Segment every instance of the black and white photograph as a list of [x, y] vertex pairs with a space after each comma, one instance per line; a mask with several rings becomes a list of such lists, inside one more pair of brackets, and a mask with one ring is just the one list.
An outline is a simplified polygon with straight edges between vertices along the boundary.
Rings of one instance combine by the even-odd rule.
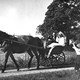
[[0, 0], [0, 80], [80, 80], [80, 0]]

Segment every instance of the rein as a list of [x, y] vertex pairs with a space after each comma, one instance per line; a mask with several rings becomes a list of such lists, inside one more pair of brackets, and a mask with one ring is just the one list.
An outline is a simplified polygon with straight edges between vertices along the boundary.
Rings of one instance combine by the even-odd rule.
[[[11, 41], [11, 43], [14, 42], [21, 44], [23, 44], [27, 46], [39, 49], [43, 49], [43, 47], [34, 46], [29, 44], [22, 43], [14, 40], [13, 40], [6, 39], [2, 41]], [[1, 48], [2, 48], [2, 47], [1, 46]]]

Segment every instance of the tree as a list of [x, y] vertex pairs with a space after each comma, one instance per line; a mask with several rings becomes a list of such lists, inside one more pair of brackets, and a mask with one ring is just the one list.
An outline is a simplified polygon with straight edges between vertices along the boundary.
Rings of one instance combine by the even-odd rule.
[[69, 44], [69, 39], [72, 38], [72, 34], [73, 36], [72, 32], [75, 32], [73, 31], [77, 32], [79, 25], [78, 27], [78, 23], [80, 23], [80, 0], [53, 0], [53, 1], [47, 8], [48, 10], [45, 14], [46, 16], [44, 20], [43, 24], [38, 26], [38, 32], [40, 32], [43, 36], [47, 35], [51, 35], [52, 33], [50, 32], [57, 32], [61, 31], [66, 35], [68, 44]]

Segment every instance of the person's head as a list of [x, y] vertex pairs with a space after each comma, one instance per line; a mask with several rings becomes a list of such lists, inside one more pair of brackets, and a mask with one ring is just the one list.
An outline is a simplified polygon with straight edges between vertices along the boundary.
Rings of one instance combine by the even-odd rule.
[[64, 37], [63, 34], [60, 34], [60, 37]]

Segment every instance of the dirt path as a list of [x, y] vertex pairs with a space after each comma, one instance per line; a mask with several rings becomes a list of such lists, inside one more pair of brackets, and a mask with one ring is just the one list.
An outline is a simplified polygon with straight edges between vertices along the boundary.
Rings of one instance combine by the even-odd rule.
[[68, 68], [64, 68], [52, 69], [47, 69], [35, 70], [35, 68], [27, 69], [28, 68], [22, 69], [19, 70], [21, 71], [16, 71], [16, 69], [12, 70], [6, 70], [5, 73], [1, 73], [0, 71], [0, 77], [4, 77], [15, 76], [23, 75], [32, 74], [43, 73], [52, 72], [65, 70], [73, 70], [74, 68], [75, 67], [70, 67]]

